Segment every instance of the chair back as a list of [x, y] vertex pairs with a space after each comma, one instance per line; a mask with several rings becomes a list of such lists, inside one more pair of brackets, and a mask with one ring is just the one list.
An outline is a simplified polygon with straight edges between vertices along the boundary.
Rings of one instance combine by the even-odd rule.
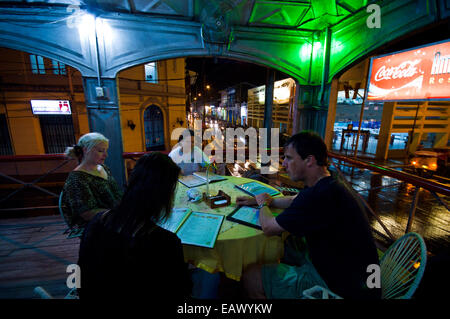
[[68, 227], [71, 227], [71, 219], [68, 213], [65, 211], [63, 207], [64, 203], [63, 204], [64, 198], [63, 200], [64, 194], [62, 190], [59, 197], [58, 205], [59, 211], [61, 215], [61, 216]]
[[68, 233], [67, 239], [73, 238], [80, 237], [84, 231], [84, 227], [73, 225], [71, 216], [68, 212], [64, 210], [64, 194], [62, 190], [59, 197], [58, 205], [61, 216], [68, 227], [68, 230], [65, 232]]
[[406, 234], [394, 242], [388, 249], [380, 260], [382, 299], [410, 299], [417, 288], [423, 275], [426, 264], [426, 246], [422, 237], [418, 233], [411, 232]]

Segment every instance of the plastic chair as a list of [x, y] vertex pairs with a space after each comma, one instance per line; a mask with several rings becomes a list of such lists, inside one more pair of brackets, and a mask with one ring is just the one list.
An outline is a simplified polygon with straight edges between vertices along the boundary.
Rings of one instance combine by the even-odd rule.
[[[380, 261], [381, 277], [381, 283], [382, 299], [410, 299], [413, 295], [419, 285], [424, 273], [427, 258], [426, 253], [426, 246], [422, 237], [418, 233], [410, 232], [395, 241], [386, 251], [383, 255]], [[303, 292], [303, 296], [308, 299], [343, 299], [327, 289], [320, 286], [315, 286]]]
[[303, 291], [303, 297], [306, 299], [342, 299], [341, 297], [335, 294], [329, 290], [321, 286], [317, 285], [310, 288], [308, 289]]
[[410, 232], [401, 237], [392, 244], [384, 254], [380, 261], [382, 298], [385, 299], [410, 299], [417, 288], [422, 278], [425, 269], [427, 257], [426, 254], [426, 246], [422, 237], [418, 233]]
[[[42, 299], [53, 299], [55, 298], [42, 287], [40, 286], [38, 286], [34, 288], [34, 292], [36, 296], [40, 297]], [[72, 288], [64, 298], [65, 299], [79, 299], [78, 293], [76, 288]]]
[[64, 231], [65, 235], [67, 233], [68, 234], [67, 238], [69, 239], [79, 237], [81, 237], [83, 233], [84, 229], [84, 227], [74, 226], [70, 226], [68, 219], [65, 213], [64, 214], [63, 206], [62, 201], [63, 203], [63, 191], [61, 191], [59, 198], [58, 205], [60, 213], [62, 217], [68, 228]]

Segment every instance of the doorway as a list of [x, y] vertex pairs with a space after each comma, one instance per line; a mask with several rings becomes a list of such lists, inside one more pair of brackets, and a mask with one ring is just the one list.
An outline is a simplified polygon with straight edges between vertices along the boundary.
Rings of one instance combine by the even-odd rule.
[[144, 121], [145, 139], [145, 143], [146, 151], [156, 151], [165, 149], [164, 136], [164, 117], [162, 111], [158, 106], [154, 105], [150, 105], [144, 112]]

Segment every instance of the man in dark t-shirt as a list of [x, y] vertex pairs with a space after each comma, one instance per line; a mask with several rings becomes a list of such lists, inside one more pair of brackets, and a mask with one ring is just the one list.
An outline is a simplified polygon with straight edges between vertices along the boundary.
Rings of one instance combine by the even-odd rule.
[[[323, 286], [343, 298], [380, 298], [381, 290], [377, 288], [368, 289], [366, 282], [368, 277], [367, 266], [379, 263], [376, 249], [364, 208], [360, 202], [344, 184], [331, 176], [327, 168], [327, 151], [323, 140], [316, 134], [309, 132], [301, 132], [291, 137], [287, 142], [285, 148], [285, 159], [283, 163], [290, 178], [294, 181], [303, 181], [306, 186], [298, 195], [272, 199], [268, 194], [259, 194], [255, 198], [241, 197], [237, 199], [237, 205], [259, 205], [259, 219], [264, 233], [269, 236], [278, 235], [285, 231], [292, 235], [306, 238], [308, 257], [294, 265], [281, 264], [250, 267], [243, 275], [244, 287], [249, 297], [262, 298], [301, 298], [303, 291], [316, 285]], [[280, 215], [275, 218], [268, 207], [286, 208]]]

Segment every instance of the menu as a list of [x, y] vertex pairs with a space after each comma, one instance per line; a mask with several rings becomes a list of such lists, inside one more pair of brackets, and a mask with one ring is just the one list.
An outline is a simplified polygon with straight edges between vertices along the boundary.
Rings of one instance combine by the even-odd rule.
[[[196, 172], [191, 175], [184, 176], [180, 176], [178, 180], [184, 185], [190, 188], [195, 187], [206, 184], [206, 172]], [[225, 180], [227, 178], [213, 173], [209, 173], [208, 176], [209, 182], [215, 182]]]
[[280, 192], [257, 182], [250, 182], [242, 184], [236, 185], [236, 187], [243, 191], [252, 196], [254, 196], [258, 195], [262, 193], [267, 193], [271, 196], [272, 196], [276, 195], [281, 193]]
[[159, 226], [174, 233], [176, 233], [180, 227], [189, 215], [191, 213], [191, 209], [187, 208], [173, 208], [171, 214], [168, 219], [163, 222], [158, 223]]
[[242, 206], [237, 208], [231, 213], [225, 219], [235, 222], [251, 227], [259, 229], [261, 229], [261, 226], [259, 220], [259, 209], [257, 208], [246, 206]]
[[193, 245], [210, 248], [213, 248], [222, 224], [224, 217], [225, 216], [200, 212], [193, 212], [188, 208], [174, 208], [170, 217], [164, 223], [158, 223], [158, 225], [165, 229], [177, 234], [183, 244]]
[[178, 180], [181, 183], [186, 186], [190, 188], [195, 187], [206, 184], [206, 181], [196, 176], [192, 175], [188, 175], [186, 176], [180, 176]]
[[207, 213], [199, 212], [192, 212], [190, 215], [178, 231], [177, 234], [183, 244], [187, 244], [205, 247], [209, 248], [213, 248], [222, 224], [224, 217], [223, 215], [219, 215]]

